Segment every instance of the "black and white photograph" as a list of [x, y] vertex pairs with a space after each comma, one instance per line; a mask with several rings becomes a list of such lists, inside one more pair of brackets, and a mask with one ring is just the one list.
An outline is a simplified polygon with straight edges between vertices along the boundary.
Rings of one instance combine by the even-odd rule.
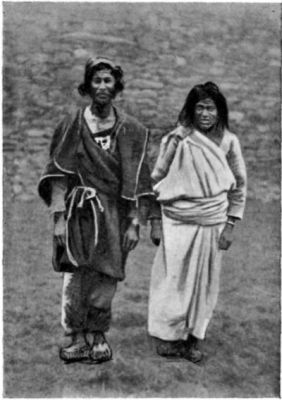
[[280, 266], [281, 227], [281, 3], [211, 2], [3, 1], [2, 6], [2, 195], [2, 224], [3, 398], [280, 398], [281, 271]]

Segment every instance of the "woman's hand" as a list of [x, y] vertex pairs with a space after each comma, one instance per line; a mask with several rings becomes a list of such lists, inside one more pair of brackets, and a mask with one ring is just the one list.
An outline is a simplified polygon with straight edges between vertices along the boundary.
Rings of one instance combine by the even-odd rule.
[[64, 216], [64, 212], [56, 212], [54, 216], [54, 236], [58, 242], [59, 245], [62, 246], [65, 244], [66, 240], [66, 222]]
[[151, 234], [150, 232], [151, 241], [152, 241], [154, 245], [159, 246], [161, 240], [162, 234], [162, 227], [161, 220], [159, 219], [152, 219], [151, 222]]
[[123, 250], [126, 252], [128, 252], [132, 250], [137, 246], [139, 239], [139, 224], [134, 224], [131, 222], [124, 235], [123, 242]]
[[230, 224], [226, 223], [224, 228], [221, 234], [219, 241], [219, 249], [222, 250], [228, 250], [228, 249], [232, 243], [234, 237], [233, 228], [234, 226]]

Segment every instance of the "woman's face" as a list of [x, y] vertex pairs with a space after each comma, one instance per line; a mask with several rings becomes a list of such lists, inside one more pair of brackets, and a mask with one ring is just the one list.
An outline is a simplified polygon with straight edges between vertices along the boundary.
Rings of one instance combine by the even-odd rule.
[[194, 122], [195, 128], [201, 131], [205, 132], [211, 130], [216, 124], [218, 120], [218, 111], [216, 106], [214, 102], [211, 98], [207, 98], [196, 103], [195, 107], [194, 116]]
[[92, 99], [95, 103], [104, 104], [109, 104], [115, 96], [115, 79], [111, 73], [110, 69], [103, 69], [94, 73], [91, 83], [91, 90], [90, 95]]

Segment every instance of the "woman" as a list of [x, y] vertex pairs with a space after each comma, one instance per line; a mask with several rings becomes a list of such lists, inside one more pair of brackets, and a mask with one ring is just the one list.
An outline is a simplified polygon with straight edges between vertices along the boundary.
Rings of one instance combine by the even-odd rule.
[[189, 93], [179, 117], [179, 126], [163, 138], [158, 158], [152, 176], [155, 183], [154, 190], [161, 205], [162, 213], [162, 239], [153, 264], [150, 289], [149, 310], [149, 334], [158, 339], [157, 353], [163, 356], [177, 355], [198, 363], [203, 357], [198, 345], [199, 340], [203, 340], [216, 303], [219, 289], [219, 280], [221, 264], [221, 250], [227, 250], [232, 243], [234, 224], [242, 218], [246, 199], [246, 170], [238, 138], [228, 130], [228, 108], [225, 98], [213, 82], [195, 86]]
[[111, 360], [112, 351], [105, 337], [110, 325], [111, 305], [116, 289], [117, 283], [125, 278], [125, 263], [128, 253], [137, 245], [139, 238], [139, 221], [146, 220], [149, 202], [147, 197], [152, 195], [149, 172], [146, 160], [146, 149], [148, 138], [148, 131], [136, 120], [118, 110], [113, 104], [114, 97], [124, 89], [123, 70], [108, 58], [90, 59], [86, 62], [84, 81], [78, 88], [80, 95], [89, 97], [91, 101], [87, 107], [80, 109], [73, 115], [66, 118], [57, 128], [51, 143], [50, 160], [39, 183], [39, 193], [49, 207], [54, 218], [54, 241], [53, 264], [56, 271], [64, 272], [62, 308], [62, 325], [66, 335], [71, 337], [71, 343], [60, 350], [60, 358], [67, 362], [86, 360], [96, 363]]

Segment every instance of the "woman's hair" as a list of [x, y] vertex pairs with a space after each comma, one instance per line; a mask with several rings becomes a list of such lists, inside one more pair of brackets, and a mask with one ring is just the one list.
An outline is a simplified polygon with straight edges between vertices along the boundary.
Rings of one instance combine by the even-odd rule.
[[86, 62], [85, 69], [84, 78], [84, 82], [78, 86], [78, 91], [81, 96], [85, 96], [91, 94], [91, 84], [94, 74], [98, 71], [105, 69], [109, 69], [112, 75], [115, 79], [115, 95], [123, 90], [124, 88], [123, 71], [120, 66], [116, 65], [109, 59], [102, 57], [104, 58], [96, 58], [98, 59], [91, 58]]
[[213, 100], [216, 106], [218, 113], [218, 117], [217, 128], [222, 130], [225, 128], [229, 128], [228, 113], [228, 108], [226, 100], [224, 96], [220, 91], [217, 85], [212, 82], [206, 82], [205, 84], [201, 84], [194, 86], [188, 94], [183, 107], [178, 117], [178, 121], [181, 125], [186, 126], [190, 126], [194, 124], [195, 107], [198, 102], [205, 99], [209, 98]]

